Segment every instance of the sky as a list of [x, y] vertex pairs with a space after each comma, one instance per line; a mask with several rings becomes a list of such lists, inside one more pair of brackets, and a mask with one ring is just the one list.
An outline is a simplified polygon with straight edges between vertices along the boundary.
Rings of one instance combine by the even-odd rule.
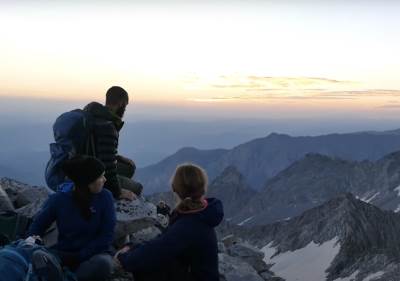
[[[397, 52], [400, 48], [400, 4], [395, 1], [295, 1], [272, 1], [0, 1], [0, 102], [12, 98], [32, 99], [41, 102], [44, 110], [51, 110], [51, 102], [103, 101], [106, 89], [113, 85], [120, 85], [130, 93], [135, 109], [148, 119], [155, 114], [190, 118], [191, 115], [202, 116], [264, 118], [320, 118], [324, 117], [375, 118], [398, 118], [400, 111], [400, 57]], [[13, 106], [7, 110], [12, 114]]]

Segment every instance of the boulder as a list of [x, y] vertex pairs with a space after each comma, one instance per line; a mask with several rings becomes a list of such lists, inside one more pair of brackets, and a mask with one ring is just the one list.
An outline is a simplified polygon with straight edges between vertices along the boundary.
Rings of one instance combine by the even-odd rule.
[[227, 247], [227, 252], [230, 256], [237, 257], [248, 263], [250, 265], [259, 273], [262, 272], [267, 271], [269, 268], [265, 262], [263, 261], [264, 255], [265, 254], [256, 248], [248, 244], [240, 243], [236, 243], [238, 244], [234, 244], [228, 248]]
[[14, 207], [10, 199], [7, 194], [0, 185], [0, 212], [14, 211]]
[[49, 192], [47, 188], [43, 187], [35, 187], [37, 186], [27, 189], [22, 189], [18, 194], [15, 199], [15, 203], [16, 208], [19, 208], [27, 205], [33, 203], [38, 200], [44, 201], [48, 198], [49, 194]]
[[219, 256], [219, 269], [221, 280], [230, 281], [265, 281], [258, 274], [255, 269], [251, 267], [248, 263], [236, 257], [232, 257], [226, 254], [221, 253], [217, 256]]
[[136, 244], [136, 243], [140, 243], [148, 241], [156, 237], [161, 234], [161, 233], [160, 229], [154, 226], [150, 226], [150, 227], [140, 230], [130, 235], [130, 241]]
[[158, 223], [157, 218], [156, 208], [153, 204], [146, 202], [143, 198], [139, 198], [133, 201], [123, 200], [117, 201], [115, 205], [117, 221], [115, 236], [116, 239], [120, 239], [129, 235], [150, 227], [155, 225]]

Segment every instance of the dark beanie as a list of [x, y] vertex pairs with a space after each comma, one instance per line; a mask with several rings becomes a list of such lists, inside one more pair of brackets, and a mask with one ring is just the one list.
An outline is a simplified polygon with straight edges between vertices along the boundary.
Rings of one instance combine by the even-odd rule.
[[103, 163], [93, 157], [87, 156], [83, 156], [79, 155], [67, 160], [63, 164], [62, 168], [66, 176], [73, 181], [76, 185], [81, 186], [87, 186], [101, 176], [105, 170]]

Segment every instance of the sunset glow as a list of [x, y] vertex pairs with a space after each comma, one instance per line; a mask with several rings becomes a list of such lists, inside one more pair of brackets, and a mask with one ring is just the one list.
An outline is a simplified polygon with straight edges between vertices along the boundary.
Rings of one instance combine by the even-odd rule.
[[65, 99], [102, 99], [105, 91], [110, 85], [121, 85], [134, 95], [134, 101], [150, 104], [166, 104], [201, 106], [241, 107], [251, 113], [252, 108], [277, 107], [289, 112], [314, 110], [319, 112], [328, 109], [393, 111], [400, 107], [400, 60], [399, 51], [400, 5], [392, 1], [383, 1], [378, 4], [349, 4], [345, 1], [334, 4], [286, 1], [276, 4], [272, 1], [242, 3], [238, 2], [224, 3], [183, 4], [179, 1], [163, 2], [118, 2], [114, 4], [100, 4], [96, 6], [75, 2], [60, 4], [45, 2], [38, 4], [26, 1], [21, 4], [0, 4], [0, 96], [14, 96]]

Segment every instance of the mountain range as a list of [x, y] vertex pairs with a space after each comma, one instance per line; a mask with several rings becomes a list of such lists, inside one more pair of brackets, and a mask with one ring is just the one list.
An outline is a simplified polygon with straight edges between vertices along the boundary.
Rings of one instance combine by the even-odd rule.
[[207, 172], [211, 181], [218, 177], [228, 166], [235, 166], [242, 175], [249, 186], [257, 191], [263, 189], [267, 181], [309, 153], [317, 153], [346, 160], [377, 160], [390, 153], [400, 149], [400, 130], [381, 132], [366, 132], [346, 134], [334, 134], [311, 137], [292, 137], [288, 135], [274, 133], [264, 137], [247, 142], [230, 149], [201, 150], [189, 147], [180, 149], [174, 154], [155, 164], [137, 170], [136, 179], [144, 185], [146, 194], [169, 191], [169, 181], [177, 164], [185, 162], [191, 162], [203, 166]]

